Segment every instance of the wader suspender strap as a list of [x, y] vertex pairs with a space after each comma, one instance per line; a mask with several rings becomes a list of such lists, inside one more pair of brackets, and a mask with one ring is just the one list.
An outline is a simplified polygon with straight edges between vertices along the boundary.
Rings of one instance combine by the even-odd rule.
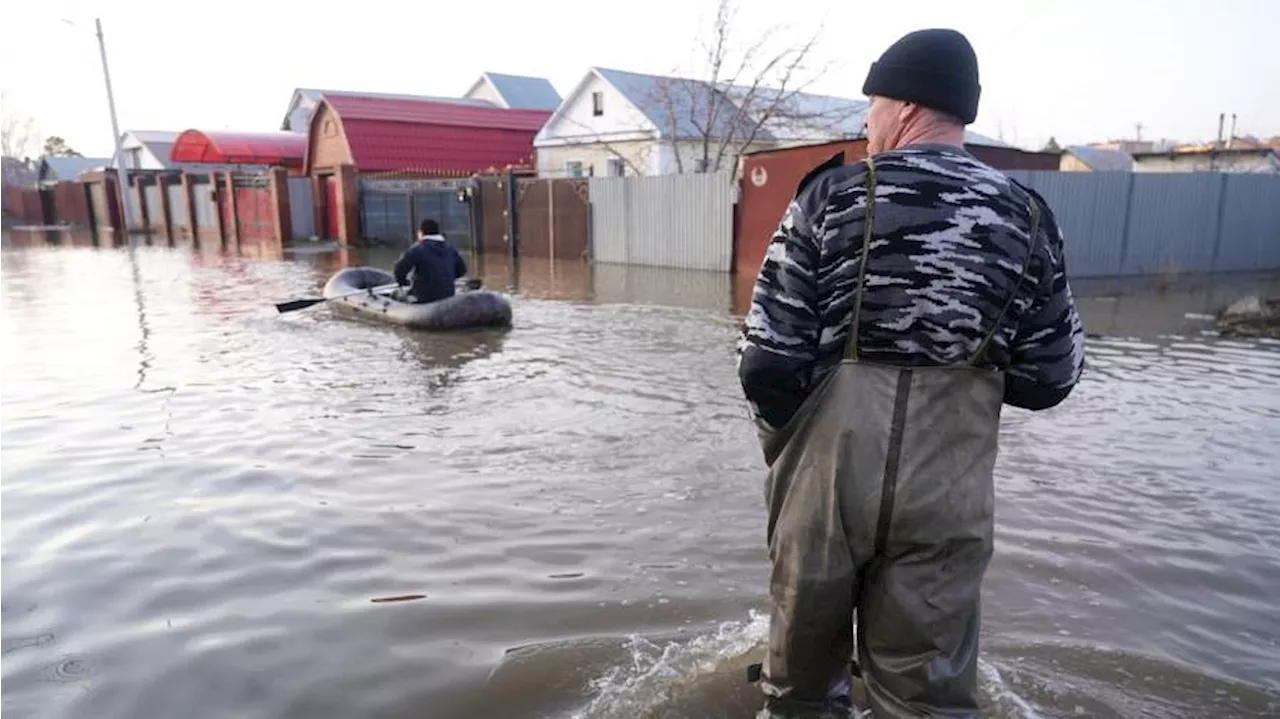
[[867, 157], [865, 161], [867, 166], [864, 230], [859, 271], [855, 292], [853, 313], [845, 348], [844, 359], [856, 361], [859, 323], [865, 277], [868, 262], [869, 246], [873, 233], [876, 192], [875, 165], [872, 157]]
[[1000, 325], [1015, 299], [1022, 284], [1025, 279], [1038, 246], [1038, 238], [1041, 214], [1038, 202], [1031, 198], [1028, 207], [1030, 218], [1030, 241], [1029, 248], [1020, 273], [1003, 306], [978, 349], [967, 363], [972, 366], [977, 364], [983, 359], [990, 343], [999, 329]]

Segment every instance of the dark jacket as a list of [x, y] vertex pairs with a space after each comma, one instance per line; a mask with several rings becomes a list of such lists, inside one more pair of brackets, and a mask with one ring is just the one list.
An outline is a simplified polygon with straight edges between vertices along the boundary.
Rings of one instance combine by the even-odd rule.
[[[1006, 371], [1005, 403], [1034, 411], [1061, 403], [1081, 377], [1084, 361], [1083, 332], [1066, 274], [1063, 237], [1052, 212], [1039, 196], [958, 148], [921, 146], [878, 155], [874, 240], [868, 254], [858, 332], [860, 356], [869, 361], [894, 365], [942, 365], [964, 360], [975, 352], [1006, 302], [1013, 301], [980, 366]], [[842, 356], [855, 304], [854, 292], [862, 265], [862, 240], [866, 201], [866, 163], [844, 164], [836, 157], [804, 180], [772, 237], [757, 280], [739, 349], [739, 375], [756, 417], [774, 428], [782, 427]], [[1029, 202], [1040, 203], [1042, 219], [1027, 279], [1018, 278], [1030, 245]]]
[[455, 295], [455, 280], [467, 274], [466, 263], [458, 251], [446, 242], [442, 235], [429, 235], [409, 247], [394, 265], [394, 275], [400, 285], [410, 284], [410, 274], [412, 270], [412, 284], [410, 292], [419, 303], [433, 302]]

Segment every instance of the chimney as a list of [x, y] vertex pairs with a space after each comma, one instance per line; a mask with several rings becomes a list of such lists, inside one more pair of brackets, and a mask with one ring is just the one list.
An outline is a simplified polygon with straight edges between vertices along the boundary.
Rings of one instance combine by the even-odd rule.
[[1237, 115], [1232, 112], [1232, 122], [1230, 134], [1227, 141], [1227, 148], [1229, 149], [1233, 147], [1236, 136]]
[[1223, 136], [1225, 117], [1225, 113], [1220, 113], [1216, 146], [1217, 150], [1223, 148]]

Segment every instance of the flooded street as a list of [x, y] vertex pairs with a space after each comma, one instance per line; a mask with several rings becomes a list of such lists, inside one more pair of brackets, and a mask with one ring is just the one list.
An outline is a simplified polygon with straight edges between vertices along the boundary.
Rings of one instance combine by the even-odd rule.
[[[394, 256], [302, 253], [240, 257], [184, 250], [33, 247], [5, 250], [2, 262], [3, 442], [3, 708], [6, 718], [248, 717], [749, 717], [761, 700], [742, 672], [765, 646], [768, 577], [762, 461], [733, 367], [742, 278], [652, 269], [487, 261], [476, 268], [489, 288], [511, 290], [515, 321], [511, 331], [429, 335], [336, 317], [325, 306], [278, 316], [273, 303], [315, 295], [333, 269], [363, 261], [386, 267]], [[1205, 337], [1195, 317], [1244, 294], [1230, 285], [1211, 291], [1081, 299], [1090, 352], [1084, 382], [1060, 408], [1037, 414], [1006, 408], [997, 473], [997, 545], [984, 590], [983, 689], [990, 717], [1242, 717], [1280, 714], [1280, 344]]]

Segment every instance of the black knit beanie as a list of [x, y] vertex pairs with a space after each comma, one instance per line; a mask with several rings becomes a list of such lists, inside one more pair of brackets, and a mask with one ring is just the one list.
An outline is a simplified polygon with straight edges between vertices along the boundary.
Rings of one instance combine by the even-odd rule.
[[952, 115], [969, 125], [976, 120], [980, 89], [976, 54], [966, 37], [957, 31], [948, 29], [928, 29], [909, 33], [890, 46], [871, 67], [862, 90], [864, 95], [874, 95], [915, 103]]

